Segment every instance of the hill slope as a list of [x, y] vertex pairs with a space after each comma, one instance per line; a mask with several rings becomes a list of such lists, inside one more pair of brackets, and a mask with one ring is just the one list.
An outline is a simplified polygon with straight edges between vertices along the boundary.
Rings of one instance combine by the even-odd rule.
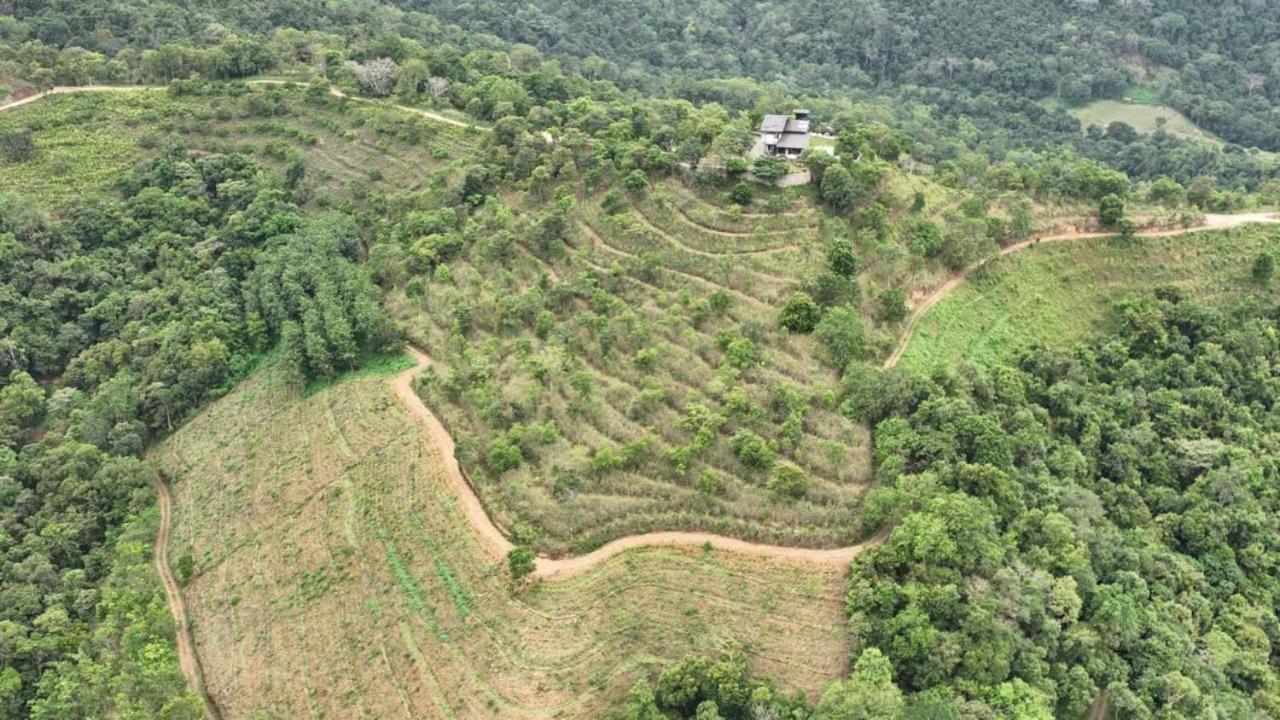
[[738, 648], [786, 686], [814, 693], [846, 669], [842, 572], [701, 550], [649, 549], [629, 552], [584, 575], [513, 594], [503, 571], [474, 535], [442, 475], [441, 456], [391, 392], [387, 375], [364, 375], [302, 397], [290, 393], [270, 366], [181, 429], [157, 452], [173, 481], [177, 517], [170, 557], [192, 554], [196, 571], [186, 591], [209, 690], [226, 718], [273, 716], [438, 717], [596, 717], [649, 666], [690, 653]]

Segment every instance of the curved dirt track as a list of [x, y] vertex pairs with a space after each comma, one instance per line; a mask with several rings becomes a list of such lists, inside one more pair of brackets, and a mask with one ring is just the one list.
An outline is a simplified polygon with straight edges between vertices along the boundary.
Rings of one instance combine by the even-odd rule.
[[[976, 262], [956, 273], [922, 299], [912, 308], [912, 312], [893, 352], [884, 362], [883, 369], [890, 369], [896, 366], [910, 341], [916, 324], [931, 308], [963, 282], [976, 270], [982, 267], [995, 258], [1015, 253], [1041, 243], [1100, 238], [1116, 236], [1115, 232], [1071, 232], [1028, 239], [1003, 248], [997, 255]], [[1259, 212], [1232, 214], [1206, 214], [1202, 224], [1191, 228], [1143, 231], [1136, 233], [1137, 237], [1167, 237], [1206, 231], [1227, 229], [1249, 224], [1271, 224], [1280, 223], [1280, 217], [1275, 213]]]
[[[673, 245], [688, 253], [710, 258], [716, 258], [769, 255], [796, 250], [798, 246], [794, 243], [787, 243], [780, 245], [766, 248], [747, 250], [727, 250], [723, 252], [712, 252], [692, 247], [681, 241], [673, 235], [655, 225], [639, 210], [635, 209], [633, 214], [637, 221], [647, 229], [661, 237]], [[742, 237], [731, 235], [729, 237]]]
[[[615, 556], [636, 548], [649, 547], [711, 547], [745, 555], [833, 567], [843, 567], [864, 550], [878, 546], [890, 535], [892, 528], [884, 528], [876, 536], [856, 545], [832, 549], [813, 549], [759, 544], [704, 532], [655, 532], [629, 536], [612, 541], [585, 555], [557, 559], [537, 557], [533, 578], [566, 579], [587, 571]], [[419, 370], [432, 362], [429, 355], [410, 345], [406, 350], [417, 362], [415, 366], [395, 376], [391, 382], [393, 390], [413, 417], [422, 424], [432, 442], [438, 446], [444, 459], [446, 480], [458, 496], [464, 513], [474, 531], [494, 558], [501, 561], [515, 546], [489, 516], [475, 490], [463, 473], [456, 459], [454, 441], [442, 423], [422, 402], [413, 387], [413, 381]]]
[[154, 547], [154, 566], [161, 579], [168, 605], [176, 626], [176, 650], [180, 667], [187, 680], [188, 690], [200, 697], [204, 705], [206, 716], [214, 720], [220, 720], [220, 713], [205, 689], [203, 673], [190, 629], [185, 603], [178, 585], [167, 562], [168, 543], [171, 533], [172, 499], [164, 478], [157, 475], [155, 483], [161, 519]]

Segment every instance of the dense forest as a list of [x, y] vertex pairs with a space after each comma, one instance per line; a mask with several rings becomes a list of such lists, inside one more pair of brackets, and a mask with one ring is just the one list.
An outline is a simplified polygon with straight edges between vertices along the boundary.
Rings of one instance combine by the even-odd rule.
[[620, 73], [636, 84], [674, 86], [706, 77], [747, 77], [809, 88], [840, 90], [884, 84], [940, 89], [939, 99], [952, 92], [996, 100], [1004, 96], [1057, 99], [1070, 103], [1120, 96], [1139, 75], [1153, 74], [1166, 100], [1212, 131], [1238, 145], [1280, 150], [1280, 135], [1268, 118], [1271, 106], [1280, 96], [1280, 66], [1276, 66], [1274, 40], [1280, 20], [1274, 8], [1247, 2], [1202, 3], [1189, 0], [1146, 2], [1083, 0], [1056, 2], [979, 0], [955, 4], [923, 0], [860, 0], [838, 3], [811, 2], [760, 3], [729, 0], [670, 5], [656, 2], [583, 6], [566, 1], [531, 4], [499, 1], [459, 3], [413, 0], [401, 4], [548, 51], [603, 58], [618, 64]]
[[[193, 74], [221, 80], [304, 68], [330, 76], [351, 73], [345, 61], [412, 61], [410, 80], [388, 77], [375, 94], [413, 89], [467, 107], [460, 92], [472, 66], [490, 75], [501, 69], [479, 55], [507, 46], [514, 55], [504, 74], [522, 75], [547, 57], [586, 86], [613, 86], [636, 96], [666, 95], [758, 114], [797, 104], [811, 106], [823, 125], [891, 119], [912, 137], [911, 157], [933, 165], [1018, 164], [1067, 152], [1105, 162], [1139, 180], [1215, 183], [1221, 189], [1258, 189], [1276, 174], [1274, 158], [1245, 149], [1280, 150], [1269, 107], [1280, 92], [1268, 34], [1277, 21], [1272, 10], [1233, 2], [1218, 7], [1192, 2], [1146, 3], [989, 3], [878, 2], [761, 4], [710, 2], [670, 8], [656, 4], [598, 5], [506, 3], [358, 2], [332, 6], [314, 2], [199, 3], [189, 6], [136, 0], [126, 3], [0, 3], [0, 84], [7, 74], [36, 85], [53, 84], [166, 82]], [[1117, 98], [1137, 84], [1227, 143], [1188, 139], [1161, 130], [1141, 135], [1122, 120], [1087, 132], [1066, 107], [1096, 98]], [[522, 81], [532, 96], [548, 87]]]

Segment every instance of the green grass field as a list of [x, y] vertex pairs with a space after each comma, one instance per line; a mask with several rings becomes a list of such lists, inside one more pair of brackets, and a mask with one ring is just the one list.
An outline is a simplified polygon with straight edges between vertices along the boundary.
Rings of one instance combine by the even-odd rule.
[[1149, 291], [1160, 286], [1176, 286], [1192, 296], [1211, 301], [1224, 301], [1261, 290], [1250, 282], [1251, 264], [1260, 251], [1280, 252], [1280, 228], [1255, 226], [1233, 230], [1141, 239], [1126, 248], [1110, 238], [1042, 245], [997, 260], [976, 273], [935, 306], [919, 322], [899, 365], [922, 371], [950, 367], [965, 359], [986, 365], [1010, 358], [1017, 350], [1037, 341], [1062, 348], [1081, 341], [1105, 325], [1110, 307], [1127, 293]]
[[1084, 128], [1094, 125], [1104, 128], [1111, 122], [1119, 121], [1127, 123], [1140, 133], [1146, 134], [1155, 132], [1158, 126], [1157, 118], [1166, 117], [1165, 131], [1172, 135], [1184, 138], [1219, 142], [1217, 138], [1201, 129], [1174, 108], [1158, 104], [1149, 104], [1144, 101], [1152, 99], [1147, 95], [1139, 95], [1143, 99], [1130, 102], [1111, 100], [1099, 100], [1084, 106], [1070, 110], [1071, 114], [1080, 120]]

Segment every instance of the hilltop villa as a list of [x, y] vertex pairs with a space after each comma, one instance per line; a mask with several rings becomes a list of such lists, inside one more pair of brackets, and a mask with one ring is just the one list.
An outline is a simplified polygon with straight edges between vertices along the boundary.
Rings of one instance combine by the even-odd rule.
[[765, 115], [761, 123], [760, 130], [761, 142], [767, 155], [789, 158], [798, 158], [809, 145], [810, 140], [809, 125], [809, 111], [805, 109], [794, 109], [792, 118], [785, 115]]

